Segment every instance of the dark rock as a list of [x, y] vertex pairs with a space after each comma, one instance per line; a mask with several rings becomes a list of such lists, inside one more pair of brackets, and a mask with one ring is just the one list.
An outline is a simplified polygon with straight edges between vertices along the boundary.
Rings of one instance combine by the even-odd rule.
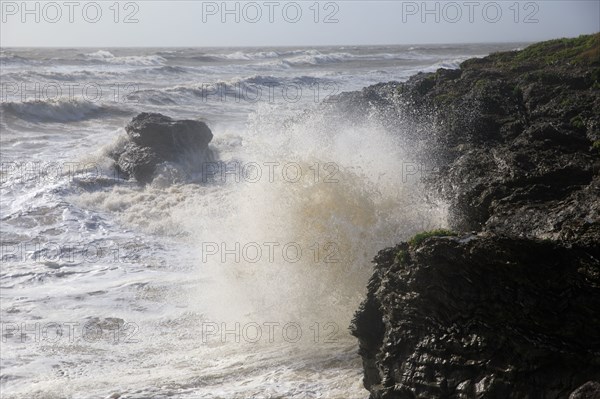
[[115, 160], [118, 168], [125, 176], [134, 178], [141, 183], [150, 183], [153, 179], [157, 166], [164, 162], [184, 163], [188, 165], [193, 163], [199, 164], [208, 154], [209, 150], [208, 145], [213, 136], [211, 131], [204, 122], [193, 120], [174, 120], [169, 117], [156, 113], [141, 113], [132, 119], [125, 129], [129, 140], [121, 150], [111, 154]]
[[119, 154], [118, 159], [118, 166], [121, 171], [134, 178], [140, 182], [145, 183], [150, 182], [152, 179], [157, 165], [163, 161], [151, 148], [145, 147], [140, 147], [132, 143], [127, 143], [123, 153]]
[[364, 383], [373, 398], [588, 398], [598, 393], [600, 379], [600, 159], [595, 148], [600, 148], [600, 34], [533, 45], [520, 52], [499, 53], [462, 63], [460, 71], [419, 74], [402, 83], [391, 83], [338, 97], [337, 109], [349, 113], [357, 120], [372, 115], [393, 119], [383, 123], [403, 137], [419, 153], [415, 156], [432, 172], [423, 178], [432, 195], [445, 199], [450, 205], [449, 227], [460, 233], [477, 232], [461, 238], [428, 238], [419, 244], [402, 244], [379, 252], [367, 297], [356, 314], [351, 330], [358, 339], [364, 366]]
[[569, 396], [569, 399], [600, 399], [600, 383], [591, 381], [583, 385], [575, 391]]
[[156, 113], [141, 113], [132, 119], [125, 129], [131, 141], [140, 147], [148, 147], [166, 158], [175, 159], [180, 153], [181, 149], [186, 148], [193, 151], [205, 149], [213, 137], [212, 132], [204, 122], [193, 120], [174, 120], [169, 117]]
[[443, 238], [437, 237], [429, 238], [415, 247], [404, 244], [380, 252], [376, 259], [375, 273], [370, 282], [368, 296], [353, 321], [352, 332], [359, 338], [365, 373], [364, 383], [373, 398], [537, 398], [565, 398], [584, 382], [600, 378], [600, 251], [574, 250], [555, 243], [492, 236], [488, 237]]
[[[419, 73], [404, 83], [379, 84], [355, 93], [345, 93], [337, 97], [337, 110], [356, 120], [366, 120], [372, 115], [379, 115], [385, 125], [407, 141], [408, 148], [418, 149], [415, 157], [424, 170], [432, 171], [425, 179], [432, 193], [446, 200], [450, 207], [450, 228], [463, 232], [477, 230], [541, 239], [560, 238], [573, 242], [583, 237], [569, 233], [573, 224], [597, 226], [600, 216], [597, 199], [600, 195], [597, 177], [600, 170], [600, 157], [591, 149], [600, 136], [600, 85], [595, 79], [600, 75], [600, 62], [598, 58], [585, 59], [591, 48], [598, 52], [600, 35], [576, 39], [572, 42], [535, 45], [521, 52], [497, 53], [482, 59], [465, 61], [457, 71], [439, 70], [435, 73]], [[551, 57], [552, 63], [543, 62], [545, 54], [535, 46], [558, 46], [564, 58]]]

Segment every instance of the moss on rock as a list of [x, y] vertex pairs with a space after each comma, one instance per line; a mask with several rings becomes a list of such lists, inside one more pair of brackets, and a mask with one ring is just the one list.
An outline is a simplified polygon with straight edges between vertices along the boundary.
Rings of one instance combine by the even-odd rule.
[[409, 241], [410, 246], [414, 247], [418, 246], [426, 239], [432, 237], [458, 236], [456, 235], [458, 234], [450, 230], [444, 229], [437, 229], [435, 230], [427, 231], [419, 233], [412, 237]]

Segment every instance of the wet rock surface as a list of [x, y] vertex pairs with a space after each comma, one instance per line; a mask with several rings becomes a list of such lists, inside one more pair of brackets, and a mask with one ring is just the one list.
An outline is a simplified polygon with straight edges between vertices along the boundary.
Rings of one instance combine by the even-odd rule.
[[600, 110], [600, 34], [580, 38], [539, 43], [519, 52], [500, 53], [464, 62], [459, 70], [416, 75], [404, 83], [384, 84], [340, 96], [337, 107], [349, 111], [357, 118], [374, 109], [388, 119], [387, 126], [423, 150], [418, 156], [424, 170], [432, 171], [422, 176], [432, 194], [449, 202], [451, 227], [459, 237], [430, 237], [417, 244], [404, 243], [381, 251], [375, 260], [375, 271], [368, 287], [368, 296], [357, 313], [351, 329], [359, 339], [365, 372], [364, 384], [374, 398], [566, 398], [592, 397], [600, 381]]
[[132, 177], [141, 183], [148, 183], [152, 181], [158, 165], [165, 162], [171, 162], [189, 165], [194, 163], [199, 164], [209, 155], [208, 145], [213, 137], [211, 130], [204, 122], [195, 120], [174, 120], [167, 116], [157, 113], [141, 113], [132, 119], [125, 129], [127, 133], [127, 141], [123, 147], [111, 155], [115, 159], [117, 170], [126, 177]]
[[365, 373], [364, 384], [375, 398], [567, 398], [575, 388], [600, 376], [600, 278], [598, 271], [599, 250], [570, 249], [552, 242], [535, 242], [525, 239], [474, 236], [469, 238], [432, 237], [415, 247], [405, 244], [381, 251], [376, 258], [375, 272], [369, 284], [369, 295], [354, 319], [353, 332], [359, 338]]
[[583, 385], [571, 394], [570, 399], [600, 399], [600, 383], [591, 381]]

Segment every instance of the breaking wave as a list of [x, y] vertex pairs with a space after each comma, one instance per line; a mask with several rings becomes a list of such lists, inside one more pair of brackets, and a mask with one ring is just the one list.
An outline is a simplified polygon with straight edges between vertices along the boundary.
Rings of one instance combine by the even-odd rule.
[[46, 101], [5, 102], [1, 104], [2, 116], [3, 119], [11, 117], [20, 119], [28, 122], [41, 123], [47, 122], [58, 123], [73, 122], [102, 117], [120, 115], [126, 115], [128, 112], [115, 107], [104, 105], [82, 100], [49, 100]]

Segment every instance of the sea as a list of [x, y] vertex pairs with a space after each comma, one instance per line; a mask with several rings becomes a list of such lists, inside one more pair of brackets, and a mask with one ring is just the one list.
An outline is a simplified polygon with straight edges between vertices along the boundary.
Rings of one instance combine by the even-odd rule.
[[[318, 398], [363, 399], [369, 396], [362, 384], [362, 365], [357, 340], [348, 332], [351, 319], [365, 296], [374, 256], [382, 249], [406, 239], [417, 231], [446, 226], [447, 205], [424, 192], [410, 149], [402, 142], [403, 129], [391, 129], [367, 111], [361, 123], [342, 116], [331, 119], [337, 94], [382, 82], [407, 80], [413, 74], [457, 67], [465, 59], [522, 47], [518, 42], [489, 44], [243, 48], [3, 48], [0, 53], [1, 259], [0, 279], [1, 355], [1, 398]], [[125, 125], [140, 112], [158, 112], [175, 119], [202, 119], [212, 131], [211, 158], [196, 161], [212, 173], [193, 175], [173, 164], [161, 164], [152, 183], [143, 186], [115, 171], [111, 154], [126, 141]]]

